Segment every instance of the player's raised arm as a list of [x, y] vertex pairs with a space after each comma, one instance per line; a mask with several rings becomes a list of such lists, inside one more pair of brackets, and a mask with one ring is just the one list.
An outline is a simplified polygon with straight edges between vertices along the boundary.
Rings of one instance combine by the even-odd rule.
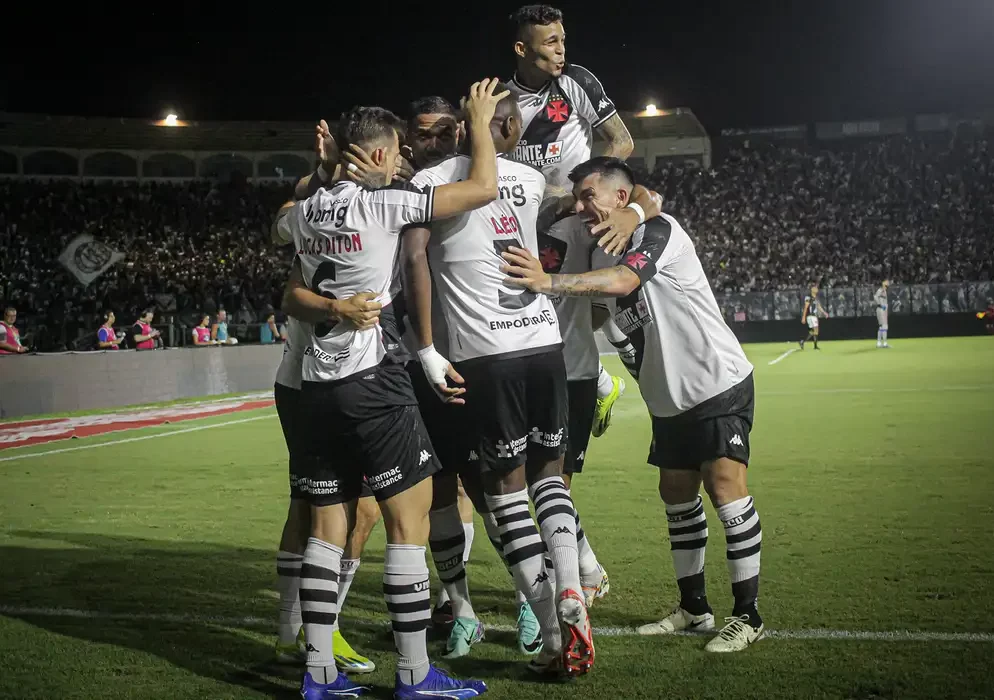
[[288, 201], [281, 206], [276, 215], [270, 229], [270, 236], [273, 243], [277, 245], [286, 245], [292, 242], [292, 233], [287, 216], [296, 203], [292, 201]]
[[468, 179], [464, 181], [435, 187], [431, 219], [435, 220], [449, 217], [478, 208], [496, 200], [498, 196], [497, 181], [497, 159], [490, 130], [497, 104], [511, 93], [506, 90], [493, 94], [500, 84], [497, 79], [488, 79], [471, 86], [469, 97], [463, 102], [471, 143], [471, 165]]
[[299, 180], [294, 189], [294, 196], [299, 200], [306, 199], [312, 195], [321, 187], [329, 184], [338, 178], [339, 166], [339, 151], [326, 121], [322, 119], [315, 129], [315, 152], [319, 161], [319, 165], [315, 172], [305, 176]]

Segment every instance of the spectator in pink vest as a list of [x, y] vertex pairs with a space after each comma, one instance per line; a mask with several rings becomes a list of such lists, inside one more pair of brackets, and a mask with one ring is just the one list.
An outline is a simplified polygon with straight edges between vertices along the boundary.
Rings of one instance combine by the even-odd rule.
[[193, 342], [195, 346], [217, 345], [216, 341], [211, 339], [210, 316], [205, 314], [202, 318], [200, 324], [194, 328], [192, 332]]
[[17, 313], [16, 309], [12, 307], [7, 307], [4, 312], [3, 320], [0, 324], [0, 354], [21, 354], [29, 351], [20, 343], [20, 335], [18, 330], [15, 325]]
[[117, 350], [121, 341], [118, 337], [113, 327], [116, 318], [113, 311], [107, 311], [104, 315], [104, 324], [100, 326], [97, 332], [98, 348], [104, 350]]
[[151, 325], [154, 315], [153, 309], [145, 309], [139, 318], [132, 327], [131, 332], [134, 347], [140, 350], [155, 349], [157, 340], [161, 334], [159, 330], [153, 330]]

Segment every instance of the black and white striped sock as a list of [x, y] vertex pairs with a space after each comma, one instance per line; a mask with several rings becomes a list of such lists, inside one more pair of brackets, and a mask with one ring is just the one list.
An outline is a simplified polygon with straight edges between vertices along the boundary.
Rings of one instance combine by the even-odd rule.
[[429, 543], [434, 564], [448, 598], [452, 605], [454, 618], [476, 618], [470, 599], [464, 558], [466, 545], [464, 528], [457, 504], [453, 504], [447, 507], [431, 510], [429, 514], [430, 522], [430, 536]]
[[599, 585], [601, 578], [601, 572], [598, 560], [585, 535], [578, 513], [575, 520], [580, 574], [581, 580], [584, 585], [593, 587]]
[[755, 509], [752, 497], [746, 497], [718, 507], [718, 515], [725, 527], [728, 566], [731, 580], [734, 599], [733, 616], [749, 615], [757, 625], [759, 619], [757, 607], [759, 584], [762, 532], [759, 516]]
[[361, 559], [342, 559], [341, 564], [339, 583], [339, 594], [338, 598], [339, 606], [339, 613], [334, 628], [339, 629], [341, 618], [341, 614], [344, 609], [349, 591], [356, 575], [358, 569], [361, 563]]
[[338, 675], [333, 652], [333, 634], [337, 620], [339, 576], [343, 549], [311, 536], [305, 550], [300, 576], [300, 598], [303, 624], [307, 643], [307, 670], [315, 681], [322, 684], [334, 682]]
[[561, 647], [561, 637], [552, 588], [543, 565], [545, 546], [530, 513], [527, 492], [523, 490], [515, 493], [498, 495], [486, 494], [487, 505], [496, 520], [500, 533], [505, 559], [515, 579], [517, 588], [523, 593], [538, 620], [547, 649], [554, 651]]
[[481, 514], [487, 536], [489, 541], [501, 559], [507, 571], [515, 585], [517, 600], [519, 606], [527, 602], [527, 598], [518, 586], [513, 572], [508, 564], [504, 554], [503, 547], [500, 536], [500, 531], [495, 516], [491, 513]]
[[583, 593], [579, 570], [579, 559], [576, 530], [577, 522], [577, 515], [569, 493], [562, 478], [555, 476], [540, 480], [529, 487], [543, 539], [548, 547], [555, 573], [557, 595], [566, 590], [572, 590], [578, 594]]
[[712, 612], [707, 600], [704, 573], [705, 554], [708, 537], [707, 521], [702, 498], [699, 495], [695, 501], [678, 504], [666, 504], [670, 543], [676, 577], [681, 594], [681, 607], [691, 614], [698, 615]]
[[277, 555], [277, 572], [278, 576], [277, 585], [280, 599], [278, 625], [279, 641], [283, 644], [290, 644], [294, 642], [302, 624], [301, 617], [299, 594], [300, 582], [300, 572], [303, 559], [302, 555], [280, 550]]
[[419, 684], [429, 673], [429, 660], [426, 643], [426, 632], [431, 616], [431, 593], [424, 546], [387, 544], [385, 551], [383, 585], [387, 608], [391, 619], [393, 634], [398, 653], [397, 672], [402, 682], [411, 685]]

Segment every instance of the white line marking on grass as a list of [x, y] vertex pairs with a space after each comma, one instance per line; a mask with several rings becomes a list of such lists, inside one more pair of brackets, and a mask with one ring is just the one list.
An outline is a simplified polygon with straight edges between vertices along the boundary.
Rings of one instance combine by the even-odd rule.
[[[203, 615], [156, 613], [116, 613], [90, 610], [0, 605], [0, 615], [19, 618], [42, 617], [141, 622], [159, 622], [175, 624], [211, 625], [232, 628], [249, 628], [271, 631], [276, 629], [275, 612], [273, 619], [250, 616], [238, 617], [226, 617]], [[970, 632], [937, 632], [906, 630], [886, 631], [839, 630], [815, 628], [792, 630], [768, 630], [766, 634], [774, 639], [897, 642], [949, 642], [994, 643], [994, 633]], [[613, 637], [637, 636], [635, 629], [623, 627], [594, 627], [594, 634], [598, 636]], [[366, 628], [385, 629], [389, 627], [389, 622], [362, 621], [350, 619], [348, 625]], [[486, 624], [487, 629], [503, 633], [512, 633], [516, 631], [516, 626], [504, 624]], [[681, 633], [681, 636], [701, 637], [699, 633]]]
[[207, 425], [203, 425], [166, 432], [97, 443], [17, 455], [6, 457], [0, 457], [0, 463], [5, 462], [51, 455], [122, 444], [170, 436], [250, 422], [274, 417], [276, 413], [239, 419]]
[[773, 360], [768, 363], [768, 365], [774, 365], [780, 362], [798, 350], [798, 348], [793, 348], [788, 350]]
[[987, 391], [994, 390], [994, 384], [986, 385], [954, 385], [931, 387], [893, 387], [881, 388], [859, 387], [827, 388], [814, 388], [806, 390], [761, 390], [757, 392], [762, 396], [788, 396], [818, 394], [864, 394], [887, 393], [920, 393], [966, 391]]

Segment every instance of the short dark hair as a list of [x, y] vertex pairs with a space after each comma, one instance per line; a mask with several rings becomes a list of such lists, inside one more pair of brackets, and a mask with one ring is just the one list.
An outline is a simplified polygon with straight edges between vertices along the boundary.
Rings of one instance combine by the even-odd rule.
[[152, 314], [154, 315], [154, 309], [150, 307], [142, 310], [140, 314], [139, 318], [142, 318], [147, 315]]
[[418, 116], [424, 114], [446, 114], [455, 116], [456, 112], [455, 108], [449, 101], [442, 97], [438, 96], [427, 96], [416, 99], [409, 105], [409, 120], [412, 120]]
[[520, 39], [524, 31], [532, 26], [542, 26], [563, 21], [563, 15], [560, 10], [549, 5], [536, 4], [523, 6], [510, 15], [510, 19], [514, 26], [515, 38]]
[[351, 144], [362, 146], [384, 139], [389, 139], [393, 130], [399, 136], [404, 133], [403, 122], [392, 112], [384, 108], [373, 106], [356, 106], [347, 112], [342, 114], [337, 126], [336, 141], [339, 147], [344, 153]]
[[597, 173], [603, 176], [614, 176], [621, 177], [631, 188], [636, 185], [635, 175], [630, 166], [624, 161], [618, 158], [605, 156], [600, 156], [591, 159], [575, 167], [568, 176], [572, 183], [577, 184], [592, 174]]

